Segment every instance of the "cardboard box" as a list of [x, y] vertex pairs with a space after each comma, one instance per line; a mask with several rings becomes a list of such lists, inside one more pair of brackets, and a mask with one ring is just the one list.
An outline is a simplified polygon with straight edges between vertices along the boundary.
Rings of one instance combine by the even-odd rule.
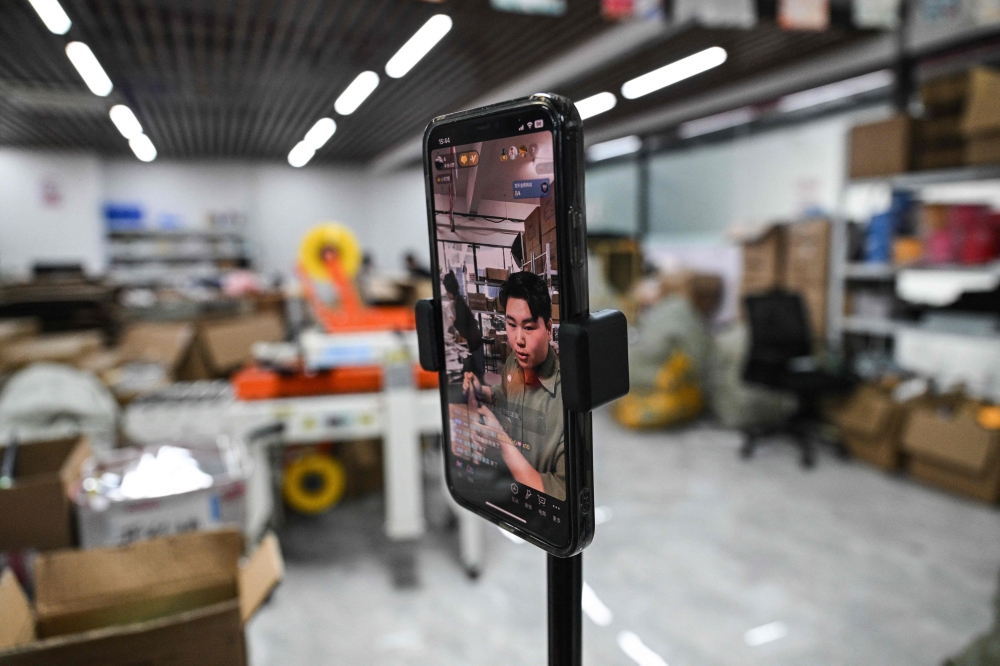
[[790, 224], [785, 227], [785, 249], [783, 285], [787, 290], [801, 295], [806, 306], [814, 338], [821, 339], [825, 332], [827, 301], [828, 271], [830, 248], [830, 223], [826, 220], [814, 220]]
[[94, 331], [48, 334], [20, 339], [5, 345], [0, 359], [4, 370], [14, 371], [35, 363], [42, 362], [62, 363], [79, 366], [86, 357], [99, 350], [103, 344], [103, 338], [100, 332]]
[[830, 250], [830, 221], [821, 219], [795, 223], [785, 226], [784, 286], [793, 289], [808, 286], [826, 286], [828, 279], [828, 270]]
[[917, 479], [940, 488], [987, 502], [994, 503], [1000, 500], [1000, 430], [988, 430], [978, 425], [977, 416], [981, 405], [971, 400], [960, 400], [953, 406], [939, 402], [914, 407], [911, 411], [903, 432], [903, 447], [911, 457], [908, 467], [911, 474]]
[[988, 134], [1000, 131], [1000, 71], [981, 67], [971, 69], [968, 75], [968, 89], [967, 100], [962, 121], [962, 129], [967, 136], [972, 137], [982, 134]]
[[177, 371], [178, 379], [189, 380], [224, 378], [253, 359], [252, 350], [254, 342], [277, 342], [285, 339], [284, 321], [272, 311], [240, 317], [205, 321], [199, 325], [189, 352]]
[[484, 294], [472, 292], [467, 294], [467, 301], [469, 306], [472, 310], [483, 311], [488, 311], [488, 297]]
[[0, 354], [5, 345], [18, 340], [38, 334], [40, 327], [39, 320], [33, 317], [0, 319]]
[[745, 236], [742, 240], [743, 272], [741, 282], [741, 294], [745, 295], [770, 291], [781, 286], [783, 282], [786, 238], [785, 225], [776, 225], [766, 226], [755, 234]]
[[890, 389], [874, 384], [865, 384], [856, 390], [837, 413], [834, 420], [842, 435], [845, 443], [852, 455], [867, 462], [887, 470], [894, 470], [900, 468], [902, 447], [901, 434], [907, 411], [906, 406], [894, 400]]
[[914, 150], [913, 163], [913, 168], [917, 170], [929, 170], [950, 168], [962, 165], [965, 159], [966, 147], [964, 142], [960, 142], [956, 145], [924, 147], [919, 147]]
[[[92, 479], [91, 483], [100, 490], [76, 493], [75, 509], [79, 531], [80, 546], [85, 549], [126, 545], [137, 541], [189, 531], [213, 529], [228, 526], [247, 529], [247, 493], [253, 464], [245, 447], [224, 438], [219, 441], [219, 448], [203, 449], [183, 449], [172, 447], [129, 447], [100, 453], [88, 460], [81, 473], [81, 480]], [[101, 480], [105, 474], [112, 474], [124, 483], [128, 474], [135, 474], [141, 460], [145, 463], [145, 478], [149, 481], [152, 468], [159, 467], [173, 470], [181, 456], [192, 462], [190, 467], [210, 476], [210, 485], [206, 488], [174, 490], [163, 489], [159, 497], [117, 497], [117, 487], [101, 488]], [[166, 479], [153, 477], [162, 484]]]
[[990, 134], [984, 134], [971, 137], [966, 144], [964, 160], [966, 164], [975, 165], [1000, 164], [1000, 132]]
[[849, 173], [851, 178], [861, 178], [890, 175], [909, 171], [911, 164], [912, 125], [910, 118], [905, 115], [899, 114], [892, 118], [884, 121], [852, 127], [850, 138], [850, 166]]
[[[23, 444], [18, 449], [14, 480], [11, 488], [0, 490], [0, 551], [26, 549], [48, 550], [71, 547], [74, 543], [73, 515], [70, 491], [79, 479], [81, 468], [91, 451], [85, 437]], [[1, 460], [6, 447], [0, 447]]]
[[268, 535], [244, 565], [238, 565], [243, 549], [242, 535], [234, 531], [189, 533], [150, 541], [123, 548], [88, 551], [65, 551], [39, 557], [36, 563], [36, 607], [31, 609], [12, 576], [0, 578], [0, 627], [18, 625], [19, 631], [0, 632], [0, 663], [21, 666], [67, 666], [79, 664], [100, 664], [104, 666], [244, 666], [247, 662], [244, 625], [283, 576], [283, 563], [275, 536]]
[[[129, 327], [125, 332], [118, 346], [109, 350], [100, 350], [89, 355], [81, 361], [80, 366], [99, 375], [104, 382], [121, 402], [127, 402], [136, 397], [159, 389], [176, 379], [182, 364], [189, 352], [195, 331], [194, 325], [190, 323], [141, 323]], [[150, 373], [150, 366], [154, 366], [158, 371]]]
[[920, 87], [920, 97], [926, 113], [933, 117], [945, 115], [953, 115], [959, 112], [965, 107], [970, 85], [970, 72], [966, 71], [955, 74], [936, 77], [925, 82]]
[[505, 269], [489, 268], [485, 268], [486, 275], [486, 279], [492, 281], [497, 281], [502, 282], [506, 281], [509, 275], [509, 271]]
[[337, 446], [337, 456], [343, 463], [346, 474], [346, 484], [345, 497], [358, 497], [380, 491], [383, 487], [383, 467], [382, 444], [380, 439], [341, 442]]

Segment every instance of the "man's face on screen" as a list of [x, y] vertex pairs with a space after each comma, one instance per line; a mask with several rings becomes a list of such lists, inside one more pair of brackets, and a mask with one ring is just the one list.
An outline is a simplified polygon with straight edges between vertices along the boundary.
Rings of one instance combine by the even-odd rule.
[[547, 357], [551, 335], [551, 320], [546, 321], [540, 317], [534, 318], [526, 301], [518, 298], [508, 298], [505, 315], [508, 340], [520, 366], [525, 369], [538, 367]]

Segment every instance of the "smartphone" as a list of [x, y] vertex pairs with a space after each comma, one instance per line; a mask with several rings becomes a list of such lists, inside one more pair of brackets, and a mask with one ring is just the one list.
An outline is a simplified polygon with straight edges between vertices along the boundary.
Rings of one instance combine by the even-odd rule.
[[546, 93], [531, 97], [435, 118], [425, 130], [423, 151], [437, 323], [446, 479], [452, 496], [461, 505], [558, 557], [573, 556], [591, 542], [594, 533], [591, 416], [563, 407], [559, 343], [560, 323], [588, 314], [582, 123], [571, 100]]

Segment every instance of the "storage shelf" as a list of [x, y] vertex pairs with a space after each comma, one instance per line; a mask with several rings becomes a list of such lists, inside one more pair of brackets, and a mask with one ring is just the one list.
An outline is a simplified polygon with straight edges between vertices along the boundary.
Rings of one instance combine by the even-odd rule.
[[862, 334], [883, 337], [891, 337], [902, 328], [908, 325], [908, 323], [896, 320], [861, 317], [857, 316], [848, 316], [843, 319], [842, 331], [849, 333]]
[[890, 264], [858, 262], [846, 263], [844, 274], [846, 278], [860, 280], [892, 280], [899, 269], [895, 266]]
[[940, 184], [968, 182], [987, 180], [1000, 180], [1000, 165], [985, 165], [902, 173], [887, 176], [853, 179], [849, 181], [850, 185], [886, 183], [896, 187], [921, 187]]
[[107, 234], [109, 239], [165, 239], [169, 240], [194, 238], [213, 239], [233, 239], [242, 240], [241, 232], [233, 231], [195, 230], [150, 230], [138, 229], [136, 230], [109, 230]]
[[110, 257], [110, 263], [120, 265], [129, 265], [151, 263], [165, 263], [178, 264], [207, 262], [230, 261], [236, 261], [247, 258], [246, 256], [241, 254], [227, 255], [201, 255], [194, 254], [190, 255], [171, 255], [140, 257]]

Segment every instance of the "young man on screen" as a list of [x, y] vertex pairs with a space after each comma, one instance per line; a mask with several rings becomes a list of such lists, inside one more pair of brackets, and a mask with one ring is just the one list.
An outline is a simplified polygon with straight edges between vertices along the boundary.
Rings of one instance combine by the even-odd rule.
[[[481, 446], [488, 447], [498, 440], [503, 460], [517, 483], [560, 499], [565, 500], [565, 463], [561, 377], [558, 359], [550, 344], [552, 337], [552, 303], [545, 281], [530, 271], [511, 274], [500, 289], [499, 302], [504, 311], [507, 337], [511, 352], [502, 371], [500, 385], [484, 386], [472, 371], [464, 373], [463, 392], [483, 403], [479, 408], [485, 430], [474, 429], [473, 435]], [[501, 425], [498, 414], [510, 425]]]

